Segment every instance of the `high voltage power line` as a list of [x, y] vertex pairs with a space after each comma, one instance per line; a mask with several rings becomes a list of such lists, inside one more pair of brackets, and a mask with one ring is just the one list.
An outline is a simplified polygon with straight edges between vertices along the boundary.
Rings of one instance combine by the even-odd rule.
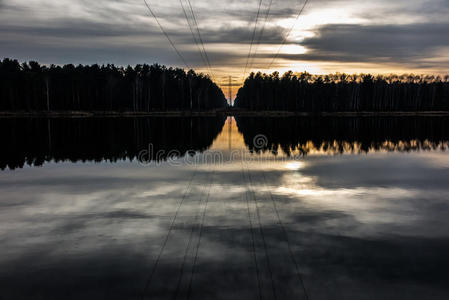
[[[208, 70], [212, 78], [215, 78], [210, 61], [199, 27], [197, 19], [190, 0], [185, 0], [188, 7], [182, 2], [184, 0], [179, 0], [185, 17], [194, 41], [200, 54], [201, 59]], [[251, 38], [251, 41], [243, 74], [243, 80], [245, 78], [248, 67], [251, 69], [254, 63], [270, 14], [273, 0], [269, 0], [262, 27], [258, 37], [254, 53], [253, 52], [253, 47], [255, 42], [261, 11], [262, 4], [263, 0], [259, 0], [257, 13]], [[155, 20], [161, 31], [167, 39], [174, 50], [186, 67], [187, 69], [191, 69], [186, 60], [166, 31], [163, 27], [156, 15], [148, 3], [150, 0], [143, 0], [147, 8], [151, 15]], [[310, 0], [305, 0], [297, 15], [292, 25], [285, 36], [284, 34], [282, 42], [267, 68], [270, 69], [278, 57], [282, 48], [286, 43], [304, 9]]]
[[188, 18], [187, 12], [182, 1], [183, 0], [179, 0], [181, 6], [185, 17], [191, 33], [194, 41], [197, 47], [201, 57], [201, 59], [206, 67], [207, 67], [207, 63], [203, 55], [203, 53], [199, 44], [199, 42], [196, 37], [194, 30], [189, 17]]
[[258, 49], [260, 45], [261, 40], [263, 36], [266, 25], [269, 17], [273, 1], [274, 0], [270, 0], [268, 7], [266, 11], [264, 22], [261, 30], [259, 36], [254, 53], [252, 60], [251, 60], [249, 68], [251, 69], [252, 67], [257, 54]]
[[246, 70], [247, 70], [251, 54], [254, 41], [256, 33], [258, 21], [260, 14], [262, 0], [259, 0], [258, 10], [256, 16], [252, 37], [248, 54], [245, 67], [244, 69], [243, 76], [245, 76]]
[[190, 0], [187, 0], [191, 13], [192, 14], [194, 23], [198, 34], [199, 40], [201, 44], [202, 48], [204, 52], [204, 55], [206, 59], [206, 61], [212, 76], [214, 77], [212, 70], [212, 69], [208, 55], [206, 50], [204, 44], [199, 28], [197, 20], [192, 6]]
[[185, 59], [177, 48], [174, 43], [171, 39], [168, 34], [164, 29], [154, 12], [151, 8], [147, 2], [147, 0], [143, 0], [145, 4], [145, 5], [157, 23], [160, 29], [167, 39], [172, 47], [180, 58], [184, 64], [187, 68], [187, 69], [191, 69], [190, 68]]
[[[201, 35], [196, 17], [192, 6], [190, 0], [186, 0], [189, 8], [190, 13], [192, 17], [192, 22], [189, 18], [186, 8], [182, 2], [182, 0], [179, 0], [184, 13], [187, 22], [193, 37], [195, 44], [196, 44], [202, 60], [209, 72], [212, 77], [214, 77], [211, 66], [209, 58]], [[170, 37], [160, 22], [155, 13], [152, 9], [149, 4], [149, 0], [143, 0], [145, 5], [153, 18], [154, 18], [159, 27], [161, 31], [167, 39], [174, 50], [186, 67], [187, 69], [191, 69], [189, 65], [184, 57], [176, 46], [174, 42]], [[193, 26], [195, 28], [199, 38], [196, 37]]]
[[288, 32], [287, 35], [284, 36], [282, 43], [277, 52], [274, 56], [271, 62], [268, 67], [269, 70], [273, 64], [278, 57], [282, 48], [285, 44], [287, 40], [294, 28], [305, 7], [309, 1], [310, 0], [305, 0], [304, 4], [303, 5], [299, 11], [292, 26], [291, 27]]

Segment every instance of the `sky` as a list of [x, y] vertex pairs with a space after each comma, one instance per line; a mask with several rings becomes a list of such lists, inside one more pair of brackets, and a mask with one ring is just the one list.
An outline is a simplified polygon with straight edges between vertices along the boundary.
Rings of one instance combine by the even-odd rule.
[[[386, 74], [390, 73], [447, 74], [449, 69], [449, 0], [377, 0], [372, 1], [340, 0], [309, 0], [300, 17], [295, 20], [305, 0], [262, 0], [252, 48], [251, 43], [259, 4], [259, 0], [240, 1], [228, 0], [190, 0], [211, 68], [202, 59], [183, 12], [181, 4], [188, 8], [187, 0], [169, 0], [163, 1], [146, 0], [190, 68], [207, 73], [227, 91], [226, 84], [231, 75], [236, 89], [250, 71], [307, 71], [314, 74], [321, 74], [338, 72]], [[22, 60], [36, 60], [45, 64], [74, 64], [113, 63], [117, 65], [157, 63], [173, 66], [186, 67], [170, 45], [146, 7], [143, 0], [0, 0], [0, 57], [8, 57]], [[272, 5], [267, 16], [270, 1]], [[278, 57], [272, 60], [278, 51]]]

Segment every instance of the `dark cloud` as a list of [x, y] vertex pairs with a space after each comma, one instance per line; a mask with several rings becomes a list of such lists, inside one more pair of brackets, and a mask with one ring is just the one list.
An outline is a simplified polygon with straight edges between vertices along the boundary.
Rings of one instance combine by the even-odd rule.
[[[146, 62], [158, 62], [170, 65], [181, 64], [149, 14], [142, 1], [103, 1], [56, 2], [45, 7], [36, 3], [21, 3], [5, 0], [0, 0], [0, 42], [2, 46], [2, 55], [24, 60], [35, 59], [45, 63], [113, 63], [122, 65]], [[386, 64], [401, 64], [408, 67], [421, 68], [434, 68], [441, 65], [435, 52], [439, 47], [448, 47], [447, 33], [449, 26], [444, 17], [449, 11], [447, 0], [427, 0], [416, 2], [400, 0], [394, 2], [383, 0], [365, 6], [354, 0], [316, 0], [307, 5], [304, 15], [316, 13], [323, 9], [331, 11], [343, 7], [348, 7], [348, 17], [361, 19], [360, 24], [340, 24], [326, 25], [315, 29], [317, 35], [302, 42], [309, 51], [302, 55], [281, 54], [280, 58], [291, 60]], [[241, 65], [247, 54], [247, 50], [228, 51], [234, 45], [241, 47], [250, 42], [259, 1], [230, 1], [226, 3], [216, 0], [198, 0], [193, 5], [204, 41], [208, 44], [228, 44], [229, 48], [220, 50], [213, 46], [207, 47], [212, 64], [222, 66]], [[203, 65], [179, 3], [164, 3], [152, 1], [152, 5], [165, 29], [192, 66], [199, 67]], [[280, 27], [278, 21], [295, 17], [303, 2], [295, 0], [274, 1], [261, 43], [265, 45], [281, 44], [286, 29]], [[268, 2], [263, 1], [258, 31], [261, 29]], [[361, 9], [353, 11], [356, 6]], [[261, 54], [259, 58], [267, 58]], [[409, 24], [396, 25], [405, 22]]]
[[96, 22], [94, 23], [81, 20], [75, 20], [70, 22], [65, 22], [61, 24], [57, 24], [48, 26], [28, 26], [6, 25], [0, 27], [0, 33], [5, 34], [14, 34], [18, 36], [23, 35], [28, 35], [38, 37], [44, 39], [49, 37], [70, 39], [71, 38], [107, 37], [134, 36], [150, 35], [159, 34], [160, 31], [152, 27], [139, 28], [128, 26], [119, 26]]
[[[37, 26], [15, 25], [8, 25], [0, 27], [0, 42], [2, 46], [2, 56], [17, 58], [21, 60], [35, 59], [43, 63], [115, 63], [121, 65], [125, 64], [148, 63], [157, 62], [171, 65], [176, 56], [158, 28], [154, 26], [142, 26], [118, 24], [112, 25], [105, 23], [79, 20], [61, 21], [63, 20]], [[237, 44], [248, 44], [252, 33], [252, 28], [223, 26], [218, 29], [208, 29], [202, 30], [203, 41], [208, 44], [222, 43]], [[185, 26], [177, 30], [168, 30], [170, 37], [174, 40], [189, 63], [195, 66], [202, 66], [203, 63], [195, 47], [186, 47], [195, 45], [189, 28]], [[214, 65], [228, 64], [241, 57], [236, 53], [230, 53], [226, 50], [210, 50], [211, 47], [205, 46]], [[276, 44], [281, 41], [282, 31], [280, 27], [266, 28], [261, 44]]]
[[280, 54], [281, 58], [293, 60], [329, 61], [344, 62], [398, 63], [406, 64], [414, 67], [433, 66], [432, 64], [420, 62], [421, 60], [435, 55], [435, 52], [443, 47], [449, 47], [449, 35], [447, 34], [449, 27], [449, 23], [424, 23], [422, 24], [392, 25], [359, 25], [355, 24], [347, 25], [337, 24], [327, 25], [319, 28], [316, 32], [316, 36], [310, 38], [306, 38], [301, 44], [309, 50], [307, 54], [288, 55], [290, 54]]
[[[83, 14], [74, 14], [69, 17], [64, 16], [64, 11], [56, 5], [45, 10], [33, 5], [18, 5], [8, 4], [10, 15], [28, 15], [33, 11], [35, 16], [44, 14], [49, 17], [44, 20], [36, 17], [26, 18], [24, 22], [8, 22], [0, 26], [0, 41], [3, 47], [3, 55], [17, 58], [22, 60], [35, 59], [45, 63], [96, 63], [111, 62], [123, 65], [152, 61], [170, 64], [176, 59], [163, 36], [144, 6], [133, 1], [98, 1], [94, 2], [82, 1]], [[204, 41], [210, 43], [249, 44], [253, 26], [234, 25], [238, 21], [253, 25], [258, 1], [246, 3], [231, 1], [224, 10], [223, 4], [218, 2], [206, 5], [200, 2], [194, 4]], [[186, 21], [178, 2], [177, 9], [169, 9], [160, 3], [151, 3], [164, 27], [191, 65], [201, 66], [202, 62], [196, 48]], [[279, 3], [271, 9], [271, 21], [294, 16], [297, 3], [292, 0]], [[269, 44], [278, 44], [282, 37], [282, 30], [278, 27], [267, 27], [260, 43]], [[237, 55], [231, 54], [226, 50], [213, 52], [209, 50], [214, 65], [235, 61]], [[212, 23], [221, 25], [218, 29], [207, 25]], [[81, 9], [77, 5], [74, 9]]]
[[377, 22], [387, 19], [395, 19], [405, 21], [417, 18], [422, 21], [445, 22], [447, 18], [446, 17], [449, 13], [449, 6], [447, 0], [424, 0], [415, 2], [409, 1], [405, 2], [401, 1], [386, 3], [383, 5], [392, 7], [389, 9], [374, 9], [369, 11], [361, 12], [359, 16]]
[[[183, 67], [182, 63], [177, 57], [175, 53], [167, 42], [160, 43], [156, 45], [152, 41], [144, 42], [139, 42], [137, 46], [130, 46], [126, 44], [104, 45], [98, 45], [94, 47], [91, 45], [58, 44], [57, 46], [53, 45], [31, 44], [23, 41], [18, 43], [6, 42], [2, 43], [2, 56], [7, 57], [12, 57], [22, 60], [36, 60], [45, 64], [62, 64], [71, 63], [75, 64], [112, 63], [119, 65], [150, 63], [159, 63], [169, 65], [177, 65]], [[224, 51], [207, 51], [213, 67], [225, 64], [230, 65], [236, 59], [240, 59], [239, 55]], [[191, 66], [200, 67], [204, 65], [196, 49], [193, 48], [188, 50], [182, 49], [181, 52]]]
[[[208, 43], [222, 43], [245, 44], [249, 44], [250, 42], [253, 31], [253, 28], [243, 27], [225, 27], [217, 30], [213, 30], [205, 31], [204, 34], [206, 38], [205, 41]], [[278, 44], [282, 42], [282, 38], [283, 30], [281, 27], [276, 27], [272, 28], [265, 28], [263, 36], [260, 41], [261, 44]]]

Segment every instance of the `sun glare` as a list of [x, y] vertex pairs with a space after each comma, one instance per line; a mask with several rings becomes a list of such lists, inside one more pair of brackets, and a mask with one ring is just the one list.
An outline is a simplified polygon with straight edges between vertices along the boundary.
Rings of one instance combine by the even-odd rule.
[[286, 169], [294, 171], [301, 169], [304, 167], [304, 163], [300, 162], [290, 162], [285, 165], [285, 167]]

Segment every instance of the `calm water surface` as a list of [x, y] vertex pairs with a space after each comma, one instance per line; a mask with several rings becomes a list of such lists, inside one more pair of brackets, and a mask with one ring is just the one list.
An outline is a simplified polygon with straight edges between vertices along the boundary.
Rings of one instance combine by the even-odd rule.
[[[0, 299], [449, 299], [449, 156], [445, 150], [449, 140], [447, 119], [376, 119], [368, 118], [288, 119], [143, 118], [139, 119], [6, 119], [0, 121], [3, 145], [0, 160], [0, 231]], [[254, 144], [255, 138], [262, 138], [262, 143]]]

